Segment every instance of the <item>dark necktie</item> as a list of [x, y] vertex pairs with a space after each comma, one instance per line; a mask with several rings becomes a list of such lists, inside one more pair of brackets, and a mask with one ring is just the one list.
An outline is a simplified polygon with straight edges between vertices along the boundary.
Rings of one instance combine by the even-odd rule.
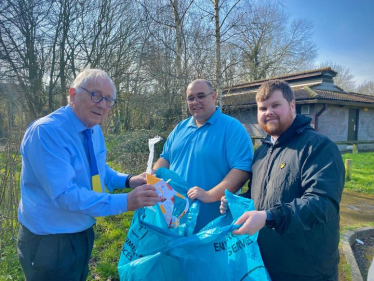
[[94, 152], [92, 138], [92, 129], [88, 129], [84, 131], [86, 137], [88, 150], [89, 154], [91, 171], [92, 183], [92, 189], [97, 192], [102, 192], [102, 188], [98, 169], [96, 159]]

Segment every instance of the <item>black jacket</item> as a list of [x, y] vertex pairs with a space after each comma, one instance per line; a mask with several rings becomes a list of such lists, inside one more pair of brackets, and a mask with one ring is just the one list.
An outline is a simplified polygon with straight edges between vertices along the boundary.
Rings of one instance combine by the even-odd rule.
[[258, 241], [264, 262], [273, 280], [303, 280], [301, 276], [307, 277], [307, 280], [324, 280], [336, 272], [339, 260], [338, 244], [339, 240], [339, 205], [344, 185], [345, 173], [341, 155], [334, 143], [326, 137], [314, 131], [310, 124], [310, 118], [298, 114], [293, 123], [277, 140], [274, 145], [270, 141], [269, 135], [255, 152], [252, 168], [253, 175], [250, 186], [250, 196], [254, 200], [257, 210], [263, 210], [268, 209], [274, 216], [276, 225], [274, 229], [265, 227], [260, 231]]

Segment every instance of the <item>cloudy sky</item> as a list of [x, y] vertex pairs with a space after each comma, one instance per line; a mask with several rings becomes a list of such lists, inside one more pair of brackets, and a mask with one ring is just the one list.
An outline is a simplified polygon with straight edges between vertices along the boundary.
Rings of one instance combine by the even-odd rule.
[[316, 44], [318, 48], [318, 53], [317, 64], [328, 60], [348, 67], [355, 78], [358, 85], [366, 80], [374, 81], [374, 0], [282, 0], [287, 11], [291, 13], [293, 18], [305, 18], [310, 20], [314, 26], [314, 31], [313, 40]]

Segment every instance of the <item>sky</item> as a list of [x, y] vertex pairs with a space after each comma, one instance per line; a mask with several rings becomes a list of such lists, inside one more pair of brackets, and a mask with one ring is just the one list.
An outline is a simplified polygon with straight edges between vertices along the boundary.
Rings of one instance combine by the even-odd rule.
[[314, 26], [313, 42], [317, 45], [318, 51], [317, 64], [329, 61], [348, 67], [353, 75], [357, 86], [366, 80], [374, 81], [374, 0], [284, 0], [282, 2], [287, 12], [292, 13], [292, 19], [304, 18], [310, 20]]

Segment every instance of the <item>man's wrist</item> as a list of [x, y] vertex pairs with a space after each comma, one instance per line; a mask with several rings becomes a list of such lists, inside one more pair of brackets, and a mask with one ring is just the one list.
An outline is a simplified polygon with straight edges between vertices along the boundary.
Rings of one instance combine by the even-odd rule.
[[269, 210], [265, 210], [266, 214], [266, 221], [265, 226], [268, 228], [275, 228], [276, 224], [275, 218], [271, 211]]
[[126, 179], [125, 183], [125, 187], [128, 188], [130, 188], [130, 180], [133, 175], [131, 174], [129, 174]]

